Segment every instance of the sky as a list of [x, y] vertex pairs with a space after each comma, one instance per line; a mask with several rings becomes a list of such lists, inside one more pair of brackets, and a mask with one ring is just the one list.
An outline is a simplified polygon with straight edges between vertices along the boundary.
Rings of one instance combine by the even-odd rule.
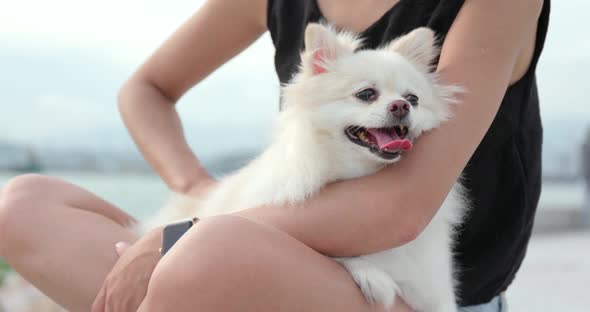
[[[0, 141], [24, 142], [37, 146], [52, 147], [75, 146], [98, 149], [134, 149], [116, 110], [116, 94], [119, 87], [125, 80], [174, 30], [197, 10], [203, 1], [125, 0], [82, 1], [66, 0], [22, 0], [16, 1], [0, 0], [0, 137]], [[227, 150], [238, 147], [246, 149], [257, 148], [267, 140], [272, 121], [277, 111], [279, 86], [273, 66], [273, 48], [269, 36], [265, 35], [250, 48], [217, 71], [182, 98], [178, 107], [190, 142], [197, 149], [210, 151]], [[590, 20], [584, 14], [590, 10], [590, 3], [586, 0], [553, 1], [552, 16], [546, 47], [537, 72], [542, 105], [542, 116], [546, 123], [567, 126], [571, 120], [576, 120], [576, 125], [590, 121], [590, 110], [585, 93], [588, 87], [587, 74], [590, 70], [590, 37], [579, 30], [590, 29]], [[581, 137], [581, 130], [576, 132], [575, 137]]]

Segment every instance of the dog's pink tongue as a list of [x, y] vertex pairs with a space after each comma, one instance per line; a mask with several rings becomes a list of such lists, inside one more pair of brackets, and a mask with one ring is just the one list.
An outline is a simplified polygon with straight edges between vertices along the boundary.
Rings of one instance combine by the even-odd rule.
[[395, 150], [401, 149], [405, 151], [409, 151], [413, 146], [412, 142], [407, 139], [396, 139], [387, 144], [383, 146], [380, 146], [380, 149], [384, 149]]
[[401, 149], [405, 151], [409, 151], [413, 146], [412, 142], [407, 139], [403, 139], [405, 140], [402, 140]]
[[409, 140], [405, 139], [401, 139], [396, 135], [392, 135], [378, 129], [366, 129], [377, 140], [377, 144], [380, 149], [387, 149], [394, 150], [401, 149], [405, 151], [410, 150], [413, 146]]

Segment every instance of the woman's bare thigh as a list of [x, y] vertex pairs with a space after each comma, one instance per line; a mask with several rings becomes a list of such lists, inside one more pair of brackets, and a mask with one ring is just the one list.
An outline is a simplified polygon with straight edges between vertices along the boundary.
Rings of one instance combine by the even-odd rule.
[[25, 175], [13, 179], [1, 190], [0, 201], [0, 221], [2, 225], [1, 256], [19, 273], [53, 299], [71, 311], [88, 311], [106, 275], [114, 264], [117, 258], [114, 245], [117, 241], [135, 241], [137, 236], [124, 227], [133, 221], [131, 217], [121, 210], [80, 187], [54, 178], [36, 175]]
[[375, 311], [367, 303], [349, 274], [341, 266], [331, 259], [318, 253], [290, 236], [274, 228], [239, 217], [223, 216], [203, 220], [192, 228], [159, 263], [150, 282], [147, 298], [140, 311], [159, 311], [164, 308], [174, 311], [193, 311], [196, 305], [202, 311], [260, 311], [329, 311], [350, 312]]

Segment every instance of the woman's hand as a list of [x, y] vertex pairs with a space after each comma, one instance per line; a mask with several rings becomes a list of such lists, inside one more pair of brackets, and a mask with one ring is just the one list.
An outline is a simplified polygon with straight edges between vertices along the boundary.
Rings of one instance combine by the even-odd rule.
[[157, 228], [152, 230], [142, 237], [135, 243], [129, 247], [123, 242], [118, 243], [116, 247], [120, 257], [111, 271], [107, 276], [92, 306], [92, 312], [121, 312], [136, 311], [145, 297], [152, 273], [160, 259], [160, 255], [159, 248], [161, 247], [162, 235], [162, 228]]

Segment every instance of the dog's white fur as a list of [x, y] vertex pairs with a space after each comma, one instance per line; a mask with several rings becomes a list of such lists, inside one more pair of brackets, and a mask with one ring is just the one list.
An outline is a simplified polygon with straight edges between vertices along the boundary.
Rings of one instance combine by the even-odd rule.
[[[344, 129], [352, 125], [375, 128], [393, 126], [394, 119], [387, 106], [410, 91], [419, 96], [419, 105], [411, 108], [409, 117], [410, 136], [414, 138], [447, 120], [454, 93], [459, 91], [458, 87], [441, 85], [431, 70], [431, 63], [438, 53], [433, 32], [425, 28], [418, 29], [377, 50], [357, 50], [361, 40], [348, 33], [338, 33], [329, 27], [311, 23], [306, 30], [305, 39], [306, 49], [303, 53], [300, 70], [283, 89], [284, 109], [279, 115], [272, 144], [258, 157], [245, 167], [220, 181], [218, 186], [208, 196], [197, 201], [185, 199], [167, 206], [147, 226], [152, 226], [195, 216], [203, 217], [229, 213], [265, 204], [299, 203], [316, 193], [329, 182], [372, 174], [400, 158], [386, 160], [372, 153], [366, 148], [353, 143], [345, 136]], [[454, 228], [460, 221], [466, 205], [461, 192], [461, 185], [457, 183], [426, 229], [413, 241], [400, 247], [364, 256], [337, 259], [351, 274], [368, 301], [391, 307], [397, 294], [418, 311], [456, 311], [453, 272], [452, 248]], [[379, 99], [370, 105], [354, 97], [355, 93], [370, 85], [379, 91]]]

